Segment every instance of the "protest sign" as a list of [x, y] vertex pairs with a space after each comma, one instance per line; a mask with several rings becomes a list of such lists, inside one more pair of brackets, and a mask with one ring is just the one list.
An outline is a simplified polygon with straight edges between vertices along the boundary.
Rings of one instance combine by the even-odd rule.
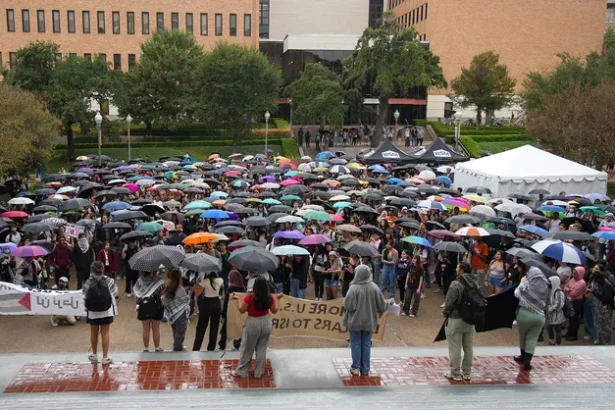
[[[329, 301], [315, 301], [284, 296], [279, 301], [280, 310], [272, 316], [272, 322], [273, 328], [272, 337], [281, 337], [304, 336], [324, 338], [338, 340], [345, 340], [349, 338], [348, 330], [343, 323], [343, 298]], [[241, 337], [245, 323], [247, 319], [247, 314], [240, 314], [236, 300], [229, 300], [227, 320], [228, 320], [227, 329], [229, 339], [236, 339]], [[373, 334], [373, 339], [382, 340], [387, 314], [386, 312], [379, 320], [377, 332]], [[240, 299], [244, 298], [245, 294], [238, 294]]]
[[78, 238], [79, 234], [84, 233], [86, 229], [82, 226], [77, 225], [73, 224], [66, 224], [65, 227], [65, 233], [66, 235], [74, 238]]
[[32, 290], [6, 282], [0, 282], [0, 315], [58, 315], [85, 316], [85, 309], [83, 296], [81, 291], [60, 291]]

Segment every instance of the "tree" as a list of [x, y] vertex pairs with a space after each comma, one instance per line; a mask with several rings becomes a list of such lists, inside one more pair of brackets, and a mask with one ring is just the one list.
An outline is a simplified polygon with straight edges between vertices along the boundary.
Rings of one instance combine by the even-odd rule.
[[234, 148], [238, 145], [240, 138], [249, 133], [252, 123], [261, 120], [267, 110], [272, 111], [276, 109], [276, 101], [281, 84], [281, 76], [279, 70], [272, 67], [266, 56], [257, 49], [224, 43], [220, 43], [212, 52], [206, 54], [202, 65], [198, 73], [200, 118], [212, 125], [225, 129], [232, 135]]
[[328, 68], [320, 64], [308, 64], [299, 78], [286, 87], [285, 92], [292, 100], [293, 115], [298, 123], [307, 124], [319, 123], [323, 128], [327, 122], [333, 126], [338, 127], [342, 127], [344, 120], [344, 115], [347, 110], [347, 106], [343, 103], [345, 93], [337, 76]]
[[40, 166], [52, 156], [53, 141], [57, 138], [59, 122], [55, 119], [33, 93], [15, 88], [5, 83], [0, 83], [0, 175], [5, 175], [10, 172], [23, 170], [33, 166]]
[[455, 93], [450, 98], [463, 108], [472, 106], [476, 107], [477, 117], [477, 130], [480, 126], [480, 117], [483, 112], [489, 115], [494, 111], [511, 105], [514, 101], [516, 81], [509, 76], [507, 66], [499, 63], [499, 55], [491, 51], [474, 56], [469, 68], [463, 67], [460, 76], [451, 81], [451, 87]]
[[142, 55], [139, 61], [127, 75], [126, 88], [126, 98], [118, 101], [120, 110], [123, 115], [129, 114], [138, 121], [150, 122], [155, 121], [171, 125], [175, 122], [185, 119], [191, 119], [197, 107], [198, 96], [196, 92], [198, 88], [198, 77], [197, 72], [203, 60], [203, 51], [192, 34], [175, 30], [158, 30], [146, 42], [141, 45]]
[[388, 115], [389, 99], [397, 94], [404, 96], [414, 87], [446, 87], [447, 83], [439, 65], [439, 58], [421, 44], [417, 33], [413, 28], [405, 29], [396, 24], [390, 15], [387, 15], [386, 20], [381, 28], [368, 28], [364, 31], [357, 44], [354, 55], [346, 61], [345, 74], [345, 81], [348, 86], [361, 90], [365, 85], [371, 85], [373, 96], [378, 98], [380, 111], [376, 121], [376, 127], [372, 140], [372, 146], [377, 146], [380, 140], [385, 121]]
[[48, 97], [47, 93], [50, 87], [53, 75], [54, 68], [60, 54], [60, 46], [52, 42], [38, 41], [32, 43], [16, 52], [16, 65], [9, 70], [5, 78], [8, 83], [19, 88], [32, 92], [44, 100]]

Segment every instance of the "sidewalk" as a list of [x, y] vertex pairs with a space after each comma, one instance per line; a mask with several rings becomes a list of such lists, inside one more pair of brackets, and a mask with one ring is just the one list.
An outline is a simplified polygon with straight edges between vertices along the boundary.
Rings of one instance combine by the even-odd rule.
[[[461, 401], [453, 406], [459, 408], [495, 408], [497, 404], [487, 401], [473, 402], [472, 396], [458, 397], [461, 392], [485, 393], [493, 389], [497, 391], [523, 392], [508, 403], [518, 410], [527, 399], [527, 406], [539, 407], [530, 398], [544, 402], [549, 395], [558, 394], [564, 396], [574, 391], [575, 399], [557, 402], [559, 408], [588, 408], [613, 407], [608, 398], [615, 399], [615, 347], [540, 347], [531, 372], [522, 372], [511, 357], [519, 351], [514, 347], [476, 348], [472, 382], [452, 382], [442, 376], [448, 365], [447, 348], [376, 348], [372, 350], [371, 372], [369, 377], [354, 377], [349, 374], [350, 349], [299, 349], [269, 350], [266, 375], [260, 380], [237, 380], [229, 374], [237, 364], [238, 352], [223, 352], [145, 353], [114, 353], [115, 363], [109, 366], [88, 364], [85, 354], [1, 354], [0, 383], [0, 408], [51, 408], [49, 399], [60, 408], [73, 408], [66, 405], [78, 396], [82, 408], [110, 407], [107, 399], [92, 402], [93, 397], [108, 397], [121, 408], [129, 408], [137, 399], [155, 394], [151, 408], [163, 407], [161, 400], [170, 400], [178, 394], [191, 390], [190, 402], [199, 398], [210, 407], [211, 399], [222, 400], [225, 408], [246, 405], [277, 403], [283, 397], [311, 397], [307, 402], [285, 402], [287, 408], [302, 408], [300, 404], [315, 408], [325, 396], [333, 400], [324, 403], [324, 408], [366, 408], [365, 393], [372, 399], [390, 393], [389, 399], [400, 397], [388, 408], [408, 408], [407, 397], [417, 398], [437, 390], [437, 395], [432, 395], [429, 408], [452, 408], [451, 398], [456, 397]], [[580, 406], [579, 401], [585, 394], [590, 401]], [[225, 394], [227, 390], [236, 391], [232, 396]], [[90, 402], [86, 407], [81, 400]], [[522, 398], [517, 405], [512, 402]], [[182, 397], [182, 406], [187, 404]]]

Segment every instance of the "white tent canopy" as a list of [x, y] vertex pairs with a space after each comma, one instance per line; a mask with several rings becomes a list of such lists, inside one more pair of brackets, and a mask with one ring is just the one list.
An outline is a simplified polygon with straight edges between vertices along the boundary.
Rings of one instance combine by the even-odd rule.
[[481, 186], [489, 188], [495, 197], [507, 197], [514, 193], [526, 193], [536, 188], [543, 188], [554, 194], [562, 192], [569, 194], [606, 193], [608, 176], [605, 172], [601, 172], [545, 151], [530, 145], [526, 145], [521, 147], [472, 161], [456, 164], [454, 186], [464, 189], [473, 186]]

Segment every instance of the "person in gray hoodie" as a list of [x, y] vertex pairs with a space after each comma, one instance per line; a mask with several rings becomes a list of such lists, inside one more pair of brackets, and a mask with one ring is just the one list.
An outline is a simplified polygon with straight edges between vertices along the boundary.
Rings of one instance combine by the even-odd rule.
[[379, 315], [383, 314], [387, 308], [386, 302], [377, 284], [373, 282], [372, 270], [363, 264], [355, 268], [355, 278], [351, 283], [347, 294], [344, 300], [344, 325], [348, 328], [350, 336], [352, 363], [350, 371], [352, 375], [368, 375], [370, 370], [371, 341], [373, 333], [377, 331]]
[[[475, 326], [467, 323], [461, 318], [459, 311], [465, 288], [478, 288], [476, 275], [472, 274], [472, 269], [470, 265], [466, 263], [459, 263], [457, 267], [457, 280], [452, 282], [446, 295], [444, 306], [442, 313], [447, 319], [445, 330], [449, 351], [450, 370], [445, 373], [445, 377], [456, 381], [467, 380], [471, 380], [471, 374], [473, 359], [473, 347], [475, 332]], [[463, 363], [462, 360], [462, 347], [463, 349]]]

